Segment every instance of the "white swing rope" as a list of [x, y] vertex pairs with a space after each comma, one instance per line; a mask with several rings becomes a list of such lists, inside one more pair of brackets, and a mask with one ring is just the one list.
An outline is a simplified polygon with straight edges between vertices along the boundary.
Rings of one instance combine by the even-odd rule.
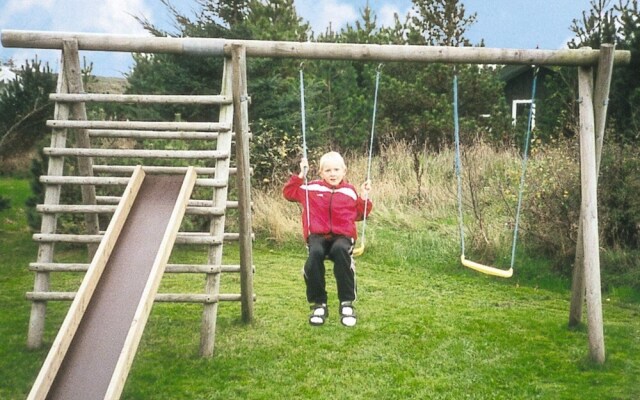
[[[301, 114], [302, 139], [303, 141], [302, 146], [303, 154], [303, 158], [307, 160], [307, 166], [308, 164], [308, 159], [306, 139], [306, 122], [305, 111], [304, 78], [303, 69], [304, 63], [301, 63], [299, 73], [300, 79], [300, 92]], [[308, 183], [307, 172], [308, 174], [308, 167], [304, 167], [303, 173], [304, 177], [306, 214], [307, 228], [307, 236], [311, 233], [310, 225], [309, 195], [307, 187]]]
[[[368, 161], [366, 182], [369, 182], [371, 178], [372, 156], [373, 146], [374, 140], [378, 93], [380, 76], [381, 72], [382, 64], [379, 64], [376, 70], [376, 76], [374, 96], [373, 110], [371, 130], [368, 154]], [[366, 191], [364, 199], [365, 206], [362, 226], [361, 241], [361, 245], [353, 251], [354, 255], [358, 256], [364, 253], [366, 239], [367, 206], [369, 198], [369, 193]]]

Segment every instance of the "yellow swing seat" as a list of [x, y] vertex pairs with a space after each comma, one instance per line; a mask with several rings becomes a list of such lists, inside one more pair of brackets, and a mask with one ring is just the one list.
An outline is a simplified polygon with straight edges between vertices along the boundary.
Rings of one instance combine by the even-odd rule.
[[485, 265], [469, 260], [467, 260], [464, 255], [464, 254], [460, 257], [462, 265], [469, 268], [485, 274], [499, 277], [508, 278], [513, 277], [513, 269], [512, 267], [507, 270], [503, 270], [498, 268]]

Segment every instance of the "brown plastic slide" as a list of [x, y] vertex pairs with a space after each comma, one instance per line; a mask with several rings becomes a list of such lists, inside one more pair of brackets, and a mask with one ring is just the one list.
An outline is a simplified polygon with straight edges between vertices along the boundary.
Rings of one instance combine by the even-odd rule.
[[[160, 280], [170, 252], [161, 247], [173, 245], [195, 178], [189, 183], [186, 175], [146, 176], [142, 173], [141, 183], [118, 235], [97, 282], [76, 329], [71, 330], [68, 348], [58, 365], [57, 372], [49, 372], [49, 378], [42, 380], [49, 390], [32, 390], [33, 398], [60, 399], [69, 400], [78, 399], [87, 400], [119, 397], [134, 355], [123, 356], [128, 341], [134, 341], [133, 354], [140, 339], [132, 330], [139, 329], [138, 336], [142, 334]], [[158, 254], [164, 254], [164, 260], [159, 261], [162, 266], [156, 267]], [[128, 356], [128, 366], [116, 368]], [[118, 389], [109, 388], [113, 381], [120, 385]], [[64, 335], [62, 326], [59, 336]], [[117, 377], [118, 372], [126, 376]], [[49, 364], [45, 362], [43, 369]], [[168, 233], [171, 228], [174, 232]]]

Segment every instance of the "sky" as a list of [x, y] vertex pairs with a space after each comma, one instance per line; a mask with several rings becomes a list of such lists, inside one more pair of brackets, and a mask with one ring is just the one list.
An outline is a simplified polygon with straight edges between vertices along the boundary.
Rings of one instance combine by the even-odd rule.
[[[44, 31], [59, 31], [148, 35], [133, 16], [139, 16], [168, 31], [175, 31], [171, 15], [160, 0], [0, 0], [0, 29]], [[564, 47], [571, 37], [570, 27], [574, 19], [579, 19], [583, 11], [589, 9], [589, 0], [461, 0], [468, 14], [477, 13], [477, 21], [466, 31], [466, 36], [475, 45], [483, 39], [486, 47], [559, 49]], [[378, 26], [390, 26], [395, 12], [404, 20], [411, 9], [411, 0], [293, 0], [299, 15], [310, 23], [315, 33], [324, 32], [329, 25], [336, 31], [359, 18], [360, 12], [368, 3], [378, 17]], [[80, 56], [93, 64], [93, 74], [103, 76], [122, 76], [129, 71], [132, 65], [132, 58], [128, 53], [82, 52]], [[0, 59], [3, 63], [12, 58], [17, 64], [36, 58], [49, 63], [54, 72], [58, 70], [59, 51], [37, 49], [16, 49], [0, 47]], [[197, 0], [170, 0], [175, 7], [187, 16], [194, 16], [199, 8]]]

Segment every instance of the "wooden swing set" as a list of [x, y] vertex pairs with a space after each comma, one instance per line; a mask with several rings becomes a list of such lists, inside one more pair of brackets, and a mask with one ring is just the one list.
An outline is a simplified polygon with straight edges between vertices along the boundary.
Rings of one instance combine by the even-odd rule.
[[[203, 303], [204, 309], [201, 333], [201, 355], [212, 355], [217, 303], [227, 300], [241, 301], [242, 317], [247, 322], [253, 320], [252, 253], [248, 108], [248, 96], [246, 90], [246, 57], [256, 57], [366, 61], [465, 64], [511, 64], [545, 66], [573, 66], [578, 68], [580, 116], [580, 149], [582, 198], [579, 235], [569, 320], [572, 325], [579, 323], [586, 298], [590, 355], [595, 362], [603, 363], [605, 359], [600, 274], [597, 204], [597, 177], [607, 111], [607, 101], [614, 64], [629, 64], [629, 51], [617, 51], [610, 45], [603, 45], [598, 51], [589, 48], [554, 50], [495, 49], [480, 47], [445, 47], [234, 40], [207, 38], [181, 38], [58, 32], [3, 30], [2, 46], [61, 50], [63, 54], [57, 93], [51, 97], [56, 103], [56, 116], [48, 125], [53, 129], [52, 145], [44, 151], [50, 157], [48, 175], [41, 178], [46, 188], [45, 203], [38, 208], [43, 214], [42, 231], [33, 237], [39, 244], [38, 261], [30, 266], [36, 274], [34, 289], [28, 296], [33, 303], [28, 343], [30, 347], [41, 347], [47, 300], [78, 300], [75, 294], [49, 291], [49, 276], [53, 271], [87, 271], [87, 264], [63, 264], [54, 262], [54, 242], [85, 243], [94, 251], [105, 235], [99, 228], [97, 214], [114, 214], [119, 198], [96, 195], [96, 185], [128, 185], [135, 165], [96, 165], [91, 161], [96, 158], [183, 159], [190, 167], [193, 160], [207, 158], [210, 165], [195, 168], [195, 174], [210, 176], [196, 178], [194, 184], [212, 188], [214, 197], [207, 199], [189, 199], [185, 206], [186, 212], [211, 217], [210, 232], [177, 233], [175, 243], [208, 245], [208, 261], [201, 265], [167, 265], [166, 272], [183, 273], [204, 273], [206, 277], [205, 294], [150, 294], [158, 301]], [[183, 54], [226, 58], [221, 96], [192, 97], [85, 94], [79, 72], [79, 51], [94, 51]], [[221, 121], [213, 123], [88, 121], [84, 104], [97, 101], [144, 103], [200, 103], [219, 104]], [[140, 138], [215, 138], [218, 142], [216, 150], [182, 151], [139, 149], [126, 150], [93, 148], [91, 138], [101, 136]], [[59, 233], [56, 221], [60, 213], [75, 213], [85, 215], [86, 233], [79, 235]], [[240, 272], [240, 295], [226, 295], [219, 293], [221, 273], [226, 271]], [[240, 243], [240, 266], [231, 266], [222, 264], [222, 242], [237, 239]], [[60, 205], [60, 191], [62, 185], [80, 185], [82, 189], [82, 204]], [[224, 217], [229, 207], [239, 208], [239, 234], [224, 232]], [[148, 173], [185, 173], [186, 168], [166, 166], [141, 166]], [[227, 201], [229, 173], [235, 173], [238, 190], [237, 202]], [[75, 157], [78, 161], [77, 176], [64, 176], [64, 157]], [[230, 167], [232, 137], [236, 144], [235, 169]], [[75, 133], [74, 147], [66, 147], [67, 129]]]

